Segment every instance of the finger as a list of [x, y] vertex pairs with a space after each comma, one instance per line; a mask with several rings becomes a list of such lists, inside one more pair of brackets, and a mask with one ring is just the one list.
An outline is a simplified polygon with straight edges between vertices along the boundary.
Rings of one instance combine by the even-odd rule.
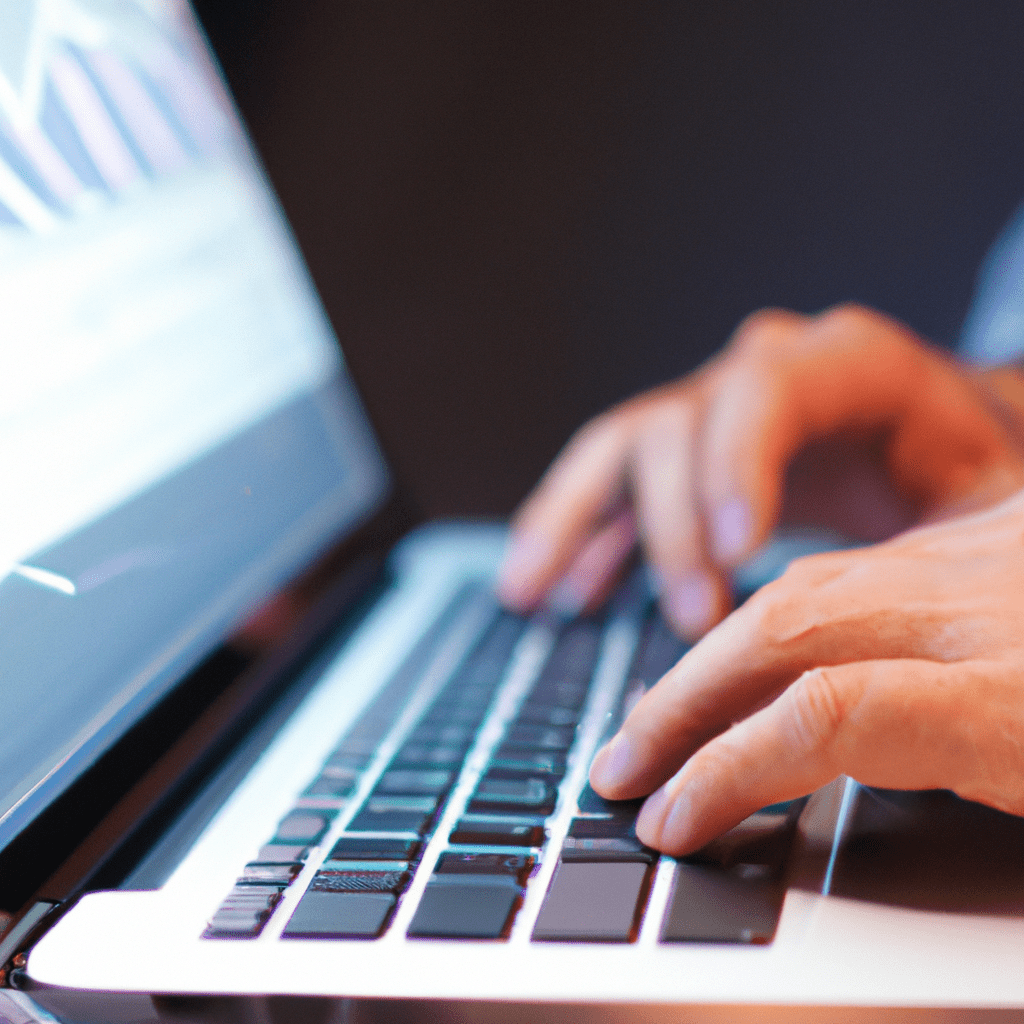
[[867, 785], [908, 789], [952, 788], [977, 767], [958, 726], [964, 690], [962, 667], [908, 659], [892, 661], [872, 661], [815, 669], [804, 674], [772, 704], [733, 727], [696, 752], [673, 778], [648, 799], [637, 821], [637, 834], [645, 843], [677, 856], [692, 852], [760, 808], [807, 794], [845, 773]]
[[875, 658], [937, 657], [934, 609], [914, 595], [914, 581], [921, 573], [913, 548], [893, 542], [874, 549], [812, 556], [794, 561], [781, 578], [765, 587], [705, 636], [641, 699], [610, 744], [596, 756], [590, 775], [596, 789], [610, 799], [624, 799], [645, 795], [660, 785], [703, 744], [772, 700], [801, 673], [811, 668]]
[[785, 467], [807, 442], [844, 430], [879, 431], [887, 436], [889, 467], [899, 491], [922, 504], [969, 492], [993, 462], [1006, 462], [1009, 438], [981, 403], [976, 387], [946, 358], [929, 349], [901, 325], [863, 308], [841, 307], [811, 319], [772, 311], [751, 318], [738, 332], [731, 356], [723, 362], [713, 401], [709, 405], [701, 438], [701, 489], [716, 557], [725, 565], [734, 564], [766, 538], [779, 515]]
[[597, 531], [586, 544], [562, 579], [549, 595], [548, 603], [557, 612], [571, 617], [601, 606], [615, 587], [624, 566], [636, 544], [637, 536], [635, 518], [631, 510], [623, 509], [608, 524]]
[[765, 310], [748, 318], [736, 331], [732, 343], [719, 364], [704, 415], [696, 463], [700, 471], [695, 487], [715, 560], [722, 566], [732, 566], [767, 538], [778, 516], [785, 467], [793, 452], [795, 419], [791, 412], [793, 397], [786, 386], [784, 363], [810, 318], [783, 310]]
[[509, 607], [522, 612], [534, 607], [568, 569], [603, 522], [622, 492], [630, 440], [628, 417], [620, 413], [600, 417], [579, 432], [555, 461], [515, 518], [496, 586], [498, 597]]
[[727, 589], [721, 575], [707, 558], [702, 525], [696, 503], [693, 450], [698, 409], [696, 403], [678, 401], [659, 404], [644, 420], [633, 445], [632, 483], [640, 537], [659, 588], [662, 607], [670, 624], [683, 635], [694, 640], [705, 632], [727, 611]]

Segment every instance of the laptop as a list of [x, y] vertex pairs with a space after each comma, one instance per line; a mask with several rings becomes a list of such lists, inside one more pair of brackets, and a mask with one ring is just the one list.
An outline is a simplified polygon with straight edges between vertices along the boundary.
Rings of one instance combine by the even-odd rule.
[[[0, 743], [0, 905], [9, 913], [0, 943], [0, 1012], [12, 1020], [121, 1021], [190, 1020], [709, 1020], [1002, 1019], [1024, 1005], [1023, 823], [947, 795], [871, 792], [844, 778], [804, 800], [764, 809], [685, 862], [661, 856], [635, 838], [636, 803], [607, 803], [585, 781], [592, 754], [685, 647], [663, 623], [642, 569], [594, 617], [514, 616], [497, 606], [490, 589], [505, 539], [498, 525], [418, 522], [386, 462], [296, 249], [187, 5], [179, 0], [18, 0], [0, 12], [0, 440], [4, 485], [0, 605], [5, 727]], [[741, 597], [808, 543], [793, 537], [763, 552], [737, 575]]]

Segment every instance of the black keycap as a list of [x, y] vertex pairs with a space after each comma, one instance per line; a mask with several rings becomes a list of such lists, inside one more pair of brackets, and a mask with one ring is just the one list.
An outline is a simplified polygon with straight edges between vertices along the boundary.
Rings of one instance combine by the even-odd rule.
[[514, 748], [519, 747], [557, 751], [566, 751], [571, 747], [575, 737], [575, 730], [527, 724], [523, 725], [514, 725], [510, 728], [504, 741], [504, 745]]
[[391, 763], [392, 768], [413, 768], [418, 767], [458, 769], [464, 760], [467, 748], [462, 746], [440, 745], [417, 743], [407, 743], [399, 751]]
[[601, 628], [596, 621], [580, 621], [573, 624], [566, 629], [558, 640], [548, 661], [542, 670], [538, 688], [552, 682], [565, 681], [573, 681], [584, 684], [589, 682], [600, 648]]
[[586, 699], [588, 688], [585, 684], [571, 682], [559, 681], [536, 686], [530, 693], [529, 700], [541, 704], [568, 709], [578, 715]]
[[491, 763], [489, 771], [499, 770], [520, 771], [534, 774], [541, 773], [561, 777], [565, 774], [567, 766], [565, 753], [515, 748], [503, 746], [498, 749]]
[[303, 791], [305, 796], [326, 796], [340, 798], [350, 796], [356, 785], [354, 779], [334, 776], [324, 772]]
[[468, 808], [472, 813], [528, 813], [546, 816], [554, 810], [557, 790], [546, 781], [537, 778], [509, 779], [486, 777], [481, 780]]
[[434, 875], [425, 889], [408, 931], [410, 937], [497, 939], [504, 935], [520, 897], [521, 889], [514, 878], [506, 876], [490, 876], [466, 874]]
[[584, 813], [599, 813], [630, 821], [634, 821], [643, 804], [643, 799], [620, 801], [610, 801], [599, 796], [588, 783], [578, 797], [577, 802], [580, 811]]
[[736, 826], [686, 858], [687, 862], [712, 864], [728, 868], [738, 864], [762, 865], [773, 874], [780, 874], [786, 861], [796, 832], [797, 820], [807, 800], [801, 799], [765, 808], [751, 815]]
[[421, 722], [425, 725], [435, 726], [446, 725], [454, 725], [469, 728], [475, 728], [482, 720], [486, 711], [486, 706], [455, 704], [434, 705]]
[[517, 879], [520, 884], [525, 884], [534, 863], [534, 858], [528, 855], [514, 855], [499, 853], [469, 853], [445, 852], [440, 858], [435, 868], [435, 874], [461, 874], [508, 875]]
[[468, 748], [475, 736], [475, 730], [464, 725], [442, 724], [423, 724], [416, 727], [409, 737], [409, 742], [413, 744], [426, 744], [438, 746], [444, 746]]
[[295, 810], [282, 819], [277, 830], [275, 841], [284, 844], [298, 844], [315, 845], [323, 836], [329, 827], [333, 814], [317, 811]]
[[348, 829], [354, 832], [389, 832], [426, 834], [435, 812], [410, 809], [398, 809], [373, 801], [368, 803], [349, 824]]
[[409, 872], [337, 872], [330, 871], [316, 873], [310, 886], [310, 891], [323, 892], [384, 892], [399, 893], [404, 890], [412, 876]]
[[631, 826], [624, 828], [621, 819], [594, 819], [578, 818], [573, 820], [562, 849], [562, 859], [568, 861], [629, 860], [652, 864], [657, 861], [659, 854], [643, 844], [633, 835]]
[[389, 893], [348, 893], [308, 891], [303, 897], [282, 933], [285, 938], [374, 938], [381, 934], [396, 903], [396, 897]]
[[[764, 866], [740, 864], [731, 869], [713, 865], [680, 863], [677, 867], [668, 911], [663, 923], [660, 938], [662, 942], [707, 941], [763, 944], [770, 942], [775, 932], [785, 892], [783, 884]], [[763, 868], [764, 874], [759, 877], [758, 868]]]
[[573, 862], [561, 860], [537, 918], [532, 937], [536, 941], [579, 941], [628, 942], [634, 939], [647, 893], [650, 870], [646, 864], [637, 862]]
[[374, 790], [374, 794], [395, 795], [433, 795], [438, 797], [449, 789], [454, 779], [454, 774], [451, 770], [439, 769], [397, 769], [384, 772]]
[[229, 892], [222, 905], [226, 907], [230, 905], [238, 905], [270, 907], [280, 898], [282, 887], [273, 888], [266, 886], [256, 887], [236, 884]]
[[532, 724], [543, 726], [560, 728], [575, 727], [578, 720], [578, 713], [570, 708], [546, 705], [530, 701], [520, 708], [515, 720], [517, 724]]
[[628, 678], [639, 680], [645, 689], [649, 689], [670, 669], [674, 666], [691, 646], [676, 636], [660, 614], [656, 612], [644, 625], [642, 636]]
[[418, 855], [421, 845], [419, 840], [400, 838], [370, 838], [343, 835], [336, 842], [330, 853], [330, 860], [381, 860], [412, 861]]
[[301, 845], [266, 844], [261, 848], [255, 862], [260, 863], [273, 863], [280, 864], [304, 861], [308, 853], [308, 847]]
[[246, 865], [241, 876], [238, 880], [238, 884], [255, 885], [288, 885], [301, 870], [302, 865], [298, 863], [290, 864], [268, 864], [253, 862]]
[[541, 846], [546, 838], [543, 819], [530, 821], [518, 820], [478, 820], [464, 818], [459, 820], [449, 837], [449, 841], [454, 844], [535, 847]]
[[210, 920], [203, 937], [212, 938], [249, 938], [258, 935], [280, 897], [280, 890], [261, 887], [235, 886]]
[[269, 916], [269, 912], [265, 910], [222, 909], [217, 911], [210, 920], [204, 936], [208, 938], [254, 938], [259, 934]]

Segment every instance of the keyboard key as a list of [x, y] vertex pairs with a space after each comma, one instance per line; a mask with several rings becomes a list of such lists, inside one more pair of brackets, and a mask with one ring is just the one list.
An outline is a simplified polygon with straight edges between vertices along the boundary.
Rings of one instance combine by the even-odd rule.
[[554, 810], [556, 799], [556, 789], [545, 780], [536, 778], [508, 779], [485, 776], [480, 782], [469, 806], [470, 811], [476, 813], [502, 812], [509, 813], [523, 812], [547, 816]]
[[333, 815], [325, 812], [316, 813], [304, 810], [296, 810], [287, 815], [278, 826], [275, 841], [284, 844], [297, 844], [316, 845], [329, 828]]
[[641, 639], [629, 675], [630, 680], [639, 680], [645, 690], [650, 688], [681, 659], [688, 649], [690, 645], [676, 636], [661, 615], [657, 612], [645, 622]]
[[280, 889], [255, 886], [235, 886], [211, 919], [204, 934], [205, 938], [250, 938], [258, 935], [280, 897]]
[[543, 845], [546, 836], [543, 819], [530, 821], [516, 820], [477, 820], [469, 818], [463, 818], [458, 821], [448, 840], [453, 844], [537, 847]]
[[616, 817], [625, 820], [634, 821], [644, 803], [643, 799], [619, 801], [610, 801], [599, 796], [588, 783], [584, 788], [577, 799], [577, 805], [581, 813], [598, 813]]
[[409, 743], [466, 748], [473, 742], [476, 730], [464, 725], [442, 724], [423, 724], [416, 727], [409, 737]]
[[421, 844], [418, 840], [399, 838], [372, 838], [343, 835], [336, 842], [330, 853], [330, 860], [381, 860], [408, 861], [414, 860], [420, 850]]
[[410, 937], [497, 939], [503, 937], [521, 895], [521, 889], [514, 878], [506, 876], [490, 876], [466, 874], [434, 875], [425, 889], [408, 931]]
[[445, 852], [440, 858], [435, 869], [435, 874], [461, 874], [508, 875], [517, 879], [520, 884], [525, 884], [534, 863], [534, 858], [528, 855], [514, 855], [499, 853], [469, 853]]
[[419, 767], [457, 769], [462, 765], [467, 748], [460, 746], [440, 745], [417, 743], [408, 743], [399, 750], [390, 765], [395, 768], [414, 768]]
[[528, 724], [512, 725], [504, 741], [504, 745], [513, 748], [525, 748], [558, 751], [566, 751], [571, 747], [575, 737], [575, 729], [558, 728]]
[[575, 727], [579, 717], [576, 711], [570, 708], [546, 705], [530, 701], [521, 707], [516, 717], [516, 722], [520, 724], [532, 724], [549, 727]]
[[599, 819], [577, 818], [572, 821], [562, 848], [562, 859], [568, 861], [629, 860], [652, 864], [657, 861], [659, 854], [641, 843], [632, 833], [632, 826], [624, 828], [621, 819]]
[[574, 714], [578, 714], [586, 700], [588, 689], [587, 683], [559, 682], [539, 684], [530, 692], [529, 700], [542, 704], [571, 710]]
[[715, 865], [681, 863], [677, 866], [668, 910], [663, 923], [660, 938], [661, 942], [704, 941], [764, 944], [770, 942], [775, 932], [785, 892], [784, 886], [766, 870], [761, 877], [747, 865], [739, 865], [731, 870]]
[[339, 798], [350, 796], [355, 788], [357, 782], [347, 774], [340, 777], [324, 772], [308, 786], [304, 792], [304, 796], [323, 796]]
[[204, 936], [208, 938], [254, 938], [259, 934], [269, 916], [269, 911], [261, 910], [222, 909], [217, 911], [210, 920]]
[[283, 932], [284, 938], [376, 938], [383, 930], [396, 903], [394, 894], [370, 892], [363, 893], [306, 891]]
[[534, 941], [578, 941], [629, 942], [635, 938], [640, 915], [646, 900], [650, 870], [646, 864], [635, 862], [574, 862], [562, 860], [558, 866], [536, 922], [532, 937]]
[[368, 872], [344, 872], [324, 871], [316, 873], [310, 886], [310, 891], [321, 892], [388, 892], [397, 894], [404, 890], [412, 876], [408, 871]]
[[321, 872], [338, 873], [385, 872], [403, 872], [409, 869], [409, 863], [402, 860], [368, 860], [346, 859], [330, 859], [323, 862], [320, 869]]
[[433, 818], [434, 811], [425, 812], [420, 810], [396, 809], [374, 802], [368, 802], [347, 827], [354, 832], [382, 832], [413, 833], [425, 835]]
[[241, 876], [238, 880], [238, 884], [255, 885], [262, 885], [266, 884], [287, 886], [302, 869], [302, 865], [298, 863], [288, 864], [265, 864], [253, 862], [246, 865]]
[[274, 863], [278, 864], [304, 861], [308, 854], [308, 847], [301, 845], [267, 844], [262, 847], [255, 859], [255, 863]]
[[537, 772], [563, 777], [567, 768], [566, 753], [538, 750], [530, 750], [502, 745], [492, 760], [490, 768], [514, 771]]
[[796, 833], [797, 820], [807, 800], [801, 799], [765, 808], [751, 815], [736, 826], [686, 858], [687, 862], [712, 864], [728, 868], [738, 864], [761, 865], [769, 869], [769, 873], [778, 874], [782, 871]]
[[422, 724], [434, 726], [446, 724], [461, 726], [474, 729], [478, 726], [484, 717], [487, 709], [487, 705], [453, 703], [439, 704], [435, 703], [427, 714], [422, 720]]
[[454, 771], [440, 769], [421, 769], [417, 770], [388, 770], [382, 775], [375, 788], [374, 793], [387, 794], [432, 795], [439, 797], [448, 791], [454, 780]]
[[237, 884], [231, 889], [222, 906], [270, 907], [280, 898], [282, 887], [273, 888], [262, 886], [257, 887]]

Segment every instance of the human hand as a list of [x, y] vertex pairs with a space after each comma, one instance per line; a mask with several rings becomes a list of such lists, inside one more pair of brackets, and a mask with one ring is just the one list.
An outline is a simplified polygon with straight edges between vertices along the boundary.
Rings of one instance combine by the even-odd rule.
[[861, 307], [843, 306], [814, 317], [770, 309], [746, 319], [723, 352], [691, 376], [646, 393], [596, 418], [576, 434], [514, 518], [509, 548], [499, 577], [498, 594], [509, 607], [526, 611], [547, 598], [578, 611], [599, 605], [612, 589], [622, 566], [638, 539], [658, 580], [665, 616], [680, 633], [695, 639], [729, 610], [728, 571], [765, 540], [779, 523], [814, 524], [866, 541], [882, 540], [916, 523], [998, 501], [1024, 483], [1016, 412], [1021, 381], [1013, 374], [990, 378], [929, 347], [898, 322]]
[[637, 819], [637, 834], [645, 843], [674, 855], [690, 853], [761, 807], [804, 795], [844, 773], [867, 785], [904, 789], [944, 788], [1010, 813], [1024, 813], [1024, 491], [987, 510], [914, 530], [874, 547], [797, 559], [780, 579], [767, 585], [699, 642], [640, 700], [614, 739], [597, 756], [590, 772], [594, 789], [611, 800], [651, 794]]

